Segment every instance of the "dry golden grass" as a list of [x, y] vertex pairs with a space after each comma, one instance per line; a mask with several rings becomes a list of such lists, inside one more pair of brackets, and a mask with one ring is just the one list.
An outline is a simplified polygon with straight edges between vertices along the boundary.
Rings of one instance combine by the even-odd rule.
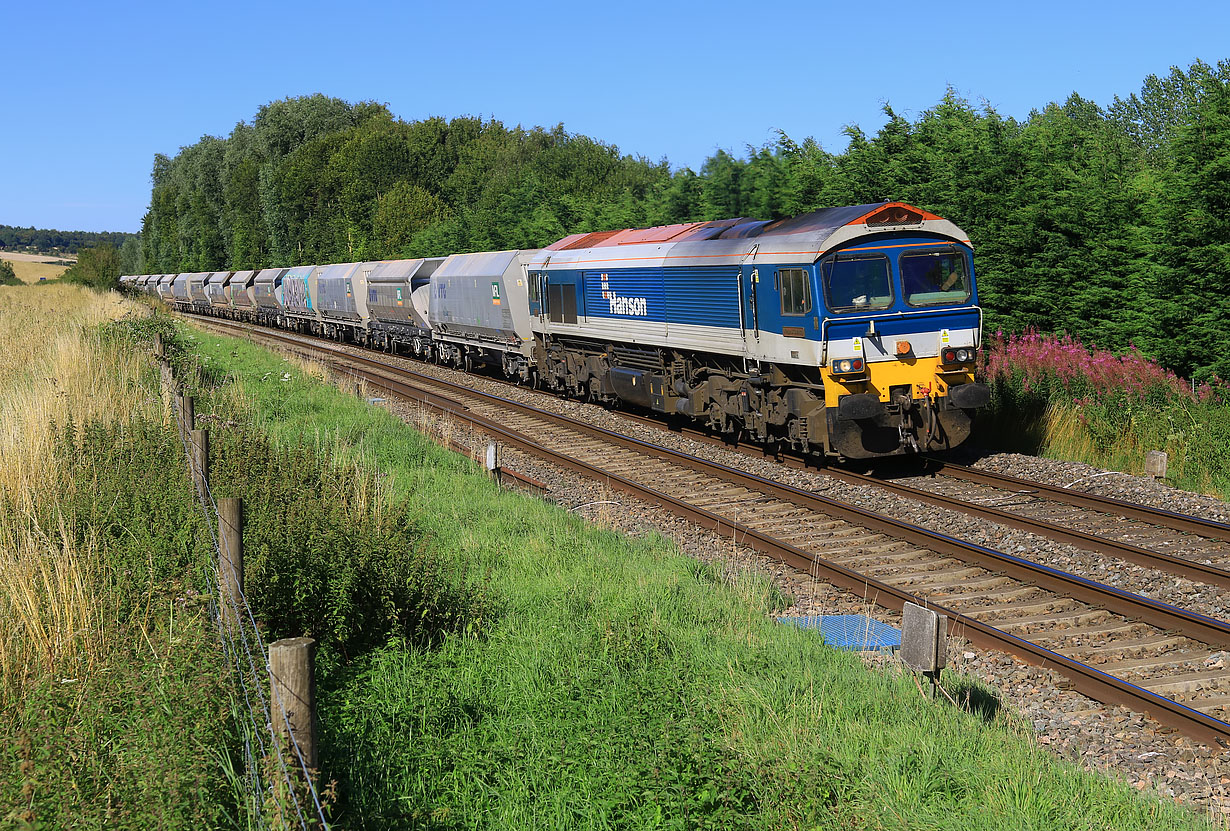
[[0, 504], [30, 513], [45, 483], [52, 481], [54, 460], [50, 451], [55, 427], [70, 420], [111, 422], [131, 418], [140, 408], [152, 416], [151, 406], [156, 400], [161, 411], [160, 391], [144, 388], [144, 364], [137, 355], [104, 343], [93, 327], [141, 308], [113, 293], [100, 295], [75, 285], [59, 285], [44, 287], [8, 287], [0, 290], [0, 456], [6, 463], [0, 469]]
[[0, 595], [0, 686], [11, 691], [30, 672], [54, 671], [84, 654], [102, 637], [99, 618], [92, 606], [93, 589], [101, 578], [91, 547], [78, 551], [66, 542], [60, 530], [41, 527], [37, 518], [54, 502], [59, 474], [54, 448], [56, 425], [93, 420], [109, 423], [128, 420], [140, 413], [157, 418], [164, 413], [160, 391], [151, 388], [142, 359], [133, 352], [105, 342], [96, 331], [96, 324], [145, 310], [113, 293], [101, 295], [78, 286], [58, 285], [39, 287], [0, 287], [0, 460]]
[[17, 694], [30, 678], [42, 675], [65, 674], [76, 675], [80, 670], [88, 668], [102, 641], [104, 629], [93, 599], [99, 575], [92, 547], [79, 552], [67, 540], [61, 529], [54, 538], [34, 524], [23, 525], [7, 519], [0, 522], [0, 636], [0, 699]]
[[21, 258], [21, 255], [7, 253], [0, 258], [11, 263], [17, 278], [26, 283], [37, 283], [42, 278], [49, 280], [56, 279], [66, 271], [69, 266], [63, 265], [55, 265]]

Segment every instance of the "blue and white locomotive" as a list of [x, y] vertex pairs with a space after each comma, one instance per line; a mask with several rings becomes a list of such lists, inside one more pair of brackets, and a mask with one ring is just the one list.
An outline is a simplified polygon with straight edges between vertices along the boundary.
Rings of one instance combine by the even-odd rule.
[[[490, 252], [421, 260], [305, 267], [286, 273], [278, 303], [283, 304], [282, 325], [393, 351], [403, 350], [459, 367], [486, 365], [524, 382], [610, 404], [622, 403], [704, 423], [715, 431], [831, 457], [865, 459], [955, 447], [968, 437], [973, 412], [987, 403], [990, 391], [973, 377], [981, 331], [970, 240], [955, 224], [908, 204], [893, 202], [826, 209], [774, 222], [741, 219], [572, 235], [540, 250]], [[164, 292], [163, 297], [188, 310], [201, 311], [201, 304], [180, 303], [180, 291]], [[211, 307], [210, 312], [247, 318], [233, 303]], [[210, 293], [211, 300], [241, 293]]]

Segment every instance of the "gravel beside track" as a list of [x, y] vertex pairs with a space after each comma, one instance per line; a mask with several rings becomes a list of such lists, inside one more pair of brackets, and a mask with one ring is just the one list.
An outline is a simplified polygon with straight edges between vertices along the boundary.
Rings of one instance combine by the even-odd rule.
[[[1056, 672], [1027, 666], [998, 651], [978, 649], [961, 640], [950, 639], [949, 668], [983, 680], [1000, 691], [1004, 703], [1034, 727], [1040, 745], [1085, 767], [1125, 778], [1139, 789], [1150, 788], [1203, 809], [1230, 828], [1230, 752], [1201, 745], [1126, 708], [1106, 706], [1063, 688], [1067, 682]], [[855, 504], [1008, 553], [1021, 556], [1214, 617], [1230, 619], [1230, 604], [1219, 590], [950, 511], [900, 498], [871, 487], [839, 483], [821, 472], [791, 468], [636, 423], [604, 409], [425, 364], [384, 356], [391, 363], [449, 380], [463, 379], [475, 388], [589, 421], [594, 424]], [[508, 448], [501, 451], [501, 463], [550, 486], [548, 498], [590, 519], [637, 535], [659, 532], [675, 540], [683, 550], [703, 560], [719, 562], [732, 573], [751, 568], [766, 573], [793, 603], [782, 615], [866, 614], [895, 626], [900, 618], [853, 594], [828, 585], [676, 517]], [[966, 458], [976, 466], [1027, 479], [1059, 484], [1174, 511], [1230, 522], [1230, 504], [1208, 497], [1180, 492], [1149, 479], [1096, 470], [1088, 466], [1010, 454]], [[465, 444], [467, 428], [459, 423], [441, 425], [439, 416], [420, 412], [418, 406], [392, 401], [385, 405], [411, 423], [438, 433], [443, 429]], [[886, 671], [902, 671], [894, 660], [871, 656], [867, 662], [882, 665]], [[1205, 660], [1208, 667], [1226, 666], [1230, 653], [1219, 653]], [[916, 487], [932, 489], [927, 477], [903, 480]], [[472, 436], [475, 454], [486, 444], [485, 437]]]

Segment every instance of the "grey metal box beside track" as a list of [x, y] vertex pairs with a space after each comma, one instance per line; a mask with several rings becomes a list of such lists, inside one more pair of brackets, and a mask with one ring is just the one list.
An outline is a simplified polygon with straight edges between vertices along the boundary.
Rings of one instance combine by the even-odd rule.
[[906, 602], [903, 607], [901, 658], [905, 664], [916, 671], [934, 673], [946, 666], [947, 650], [947, 616], [910, 602]]

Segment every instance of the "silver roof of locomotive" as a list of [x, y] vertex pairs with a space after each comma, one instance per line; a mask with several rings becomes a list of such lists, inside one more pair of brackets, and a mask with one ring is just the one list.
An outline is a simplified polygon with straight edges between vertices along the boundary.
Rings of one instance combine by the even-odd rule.
[[815, 260], [834, 247], [869, 234], [914, 230], [939, 234], [968, 245], [968, 236], [952, 222], [904, 203], [888, 202], [826, 209], [773, 222], [743, 219], [664, 226], [655, 228], [571, 235], [537, 252], [530, 260], [529, 269], [579, 268], [588, 270], [668, 266], [717, 266], [764, 262], [806, 262]]

